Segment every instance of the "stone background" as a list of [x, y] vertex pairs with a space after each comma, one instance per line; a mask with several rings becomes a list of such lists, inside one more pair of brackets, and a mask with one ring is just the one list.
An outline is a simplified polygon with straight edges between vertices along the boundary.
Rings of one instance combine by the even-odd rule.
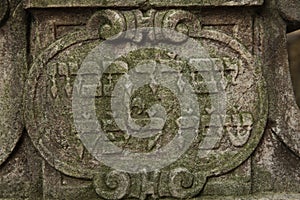
[[[87, 21], [97, 8], [88, 8], [93, 4], [93, 0], [70, 1], [66, 2], [57, 0], [0, 0], [0, 200], [37, 199], [49, 200], [56, 199], [165, 199], [239, 199], [300, 200], [300, 112], [295, 102], [295, 95], [300, 106], [300, 33], [286, 34], [300, 28], [300, 4], [298, 0], [232, 1], [221, 0], [211, 1], [207, 0], [203, 1], [194, 0], [189, 2], [176, 0], [176, 6], [181, 5], [187, 11], [195, 9], [197, 13], [204, 13], [203, 18], [208, 28], [216, 26], [219, 30], [232, 34], [235, 39], [244, 43], [249, 47], [253, 47], [252, 52], [260, 57], [262, 72], [266, 85], [268, 116], [260, 116], [266, 119], [266, 124], [263, 128], [263, 135], [257, 146], [249, 148], [247, 157], [234, 167], [224, 173], [208, 176], [201, 191], [185, 192], [192, 189], [200, 181], [194, 177], [184, 174], [179, 182], [179, 189], [174, 186], [170, 189], [156, 179], [155, 174], [144, 174], [132, 176], [135, 185], [123, 191], [118, 179], [114, 179], [106, 184], [107, 179], [105, 170], [101, 176], [95, 178], [88, 175], [81, 177], [75, 168], [70, 174], [66, 173], [69, 169], [55, 159], [53, 152], [41, 153], [39, 139], [31, 132], [33, 124], [28, 120], [33, 111], [27, 108], [28, 98], [34, 91], [25, 91], [25, 87], [32, 68], [34, 57], [66, 33], [85, 28], [83, 21]], [[143, 20], [147, 22], [149, 13], [143, 12], [153, 6], [162, 6], [161, 10], [168, 10], [172, 1], [151, 1], [135, 0], [131, 1], [129, 5], [141, 10]], [[122, 1], [101, 1], [109, 8], [125, 10]], [[62, 144], [67, 148], [66, 138], [56, 138], [61, 144], [51, 143], [53, 149]], [[60, 129], [53, 131], [56, 137], [65, 131]], [[66, 22], [70, 24], [60, 23], [56, 26], [49, 26], [55, 22]], [[47, 98], [42, 95], [38, 97], [46, 102]], [[85, 162], [92, 168], [97, 164]], [[87, 6], [85, 9], [79, 7], [76, 3]], [[157, 195], [158, 187], [164, 191]], [[117, 193], [120, 186], [121, 196]], [[84, 152], [79, 147], [77, 152]], [[173, 188], [173, 196], [169, 193]], [[187, 9], [181, 4], [187, 4]], [[251, 36], [256, 40], [250, 41]], [[51, 127], [54, 124], [45, 124]], [[288, 63], [288, 58], [290, 63], [290, 71]], [[65, 7], [70, 7], [67, 12]], [[253, 35], [250, 30], [254, 30]]]

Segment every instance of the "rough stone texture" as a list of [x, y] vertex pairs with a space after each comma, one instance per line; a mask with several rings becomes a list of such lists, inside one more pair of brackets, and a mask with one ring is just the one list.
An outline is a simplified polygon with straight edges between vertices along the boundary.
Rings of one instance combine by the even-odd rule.
[[299, 122], [300, 114], [299, 109], [296, 103], [292, 85], [288, 60], [288, 56], [286, 46], [286, 29], [287, 25], [280, 15], [272, 10], [277, 8], [276, 3], [271, 1], [265, 5], [270, 8], [269, 11], [264, 13], [263, 18], [272, 18], [272, 20], [268, 21], [262, 19], [263, 31], [262, 39], [263, 37], [262, 46], [263, 52], [262, 57], [267, 66], [265, 69], [265, 74], [268, 74], [267, 78], [269, 98], [270, 102], [269, 107], [269, 123], [272, 132], [279, 136], [282, 141], [295, 153], [299, 156], [300, 154], [300, 138], [299, 129], [300, 131]]
[[[142, 1], [67, 1], [52, 0], [22, 1], [13, 0], [0, 2], [0, 84], [1, 126], [0, 139], [0, 199], [177, 199], [268, 199], [273, 200], [300, 199], [300, 113], [295, 100], [290, 76], [286, 46], [286, 28], [294, 29], [298, 26], [299, 18], [292, 10], [300, 6], [297, 1], [278, 1], [272, 0], [258, 1], [228, 1], [224, 0], [186, 1], [158, 1], [154, 0]], [[196, 89], [202, 117], [198, 136], [191, 149], [173, 164], [155, 172], [131, 174], [109, 168], [94, 158], [81, 142], [74, 126], [71, 108], [73, 83], [80, 65], [89, 51], [111, 36], [127, 29], [154, 26], [179, 29], [199, 41], [207, 48], [216, 65], [214, 69], [204, 68], [202, 73], [210, 75], [211, 71], [221, 71], [226, 79], [226, 87], [228, 111], [224, 117], [226, 122], [224, 126], [214, 130], [214, 134], [220, 134], [219, 130], [223, 130], [222, 137], [209, 156], [202, 158], [198, 157], [199, 145], [207, 133], [207, 122], [212, 116], [211, 100], [207, 97], [207, 88], [195, 70], [188, 63], [160, 50], [144, 50], [131, 53], [117, 60], [102, 78], [96, 94], [97, 117], [110, 140], [123, 148], [141, 152], [149, 152], [167, 144], [178, 129], [179, 103], [171, 92], [165, 89], [151, 86], [143, 87], [133, 95], [132, 117], [138, 119], [140, 124], [148, 124], [149, 116], [145, 112], [151, 105], [159, 102], [165, 107], [169, 117], [159, 137], [152, 137], [148, 139], [138, 139], [124, 134], [113, 121], [110, 106], [112, 90], [119, 78], [130, 69], [134, 68], [142, 61], [152, 59], [158, 62], [167, 64], [185, 75]], [[134, 35], [135, 42], [140, 42], [142, 36]], [[92, 74], [85, 74], [93, 80]], [[216, 87], [216, 94], [222, 89]], [[210, 84], [218, 82], [214, 79]], [[90, 117], [83, 113], [84, 118]]]
[[300, 8], [300, 5], [298, 0], [286, 0], [284, 1], [277, 1], [277, 5], [279, 10], [279, 12], [283, 19], [287, 22], [288, 28], [291, 32], [294, 29], [298, 29], [300, 25], [300, 16], [299, 12]]
[[21, 134], [23, 127], [23, 116], [22, 101], [24, 76], [26, 68], [26, 20], [23, 8], [17, 1], [11, 3], [10, 8], [7, 0], [0, 2], [0, 77], [0, 110], [1, 108], [0, 117], [0, 164], [2, 164], [13, 150]]
[[[22, 98], [24, 86], [25, 76], [27, 69], [27, 62], [26, 58], [27, 48], [27, 22], [26, 13], [22, 1], [14, 0], [9, 2], [5, 0], [0, 2], [0, 86], [0, 125], [1, 123], [0, 133], [0, 198], [9, 199], [19, 199], [29, 198], [34, 199], [39, 198], [41, 189], [40, 185], [41, 170], [40, 159], [39, 155], [33, 146], [29, 138], [24, 130]], [[22, 131], [24, 135], [21, 137]]]
[[159, 6], [245, 6], [262, 5], [265, 0], [239, 0], [241, 1], [233, 0], [192, 0], [188, 1], [178, 0], [167, 0], [163, 1], [155, 0], [137, 0], [129, 1], [107, 0], [71, 0], [67, 2], [60, 0], [27, 0], [26, 7], [29, 8], [66, 7], [120, 7], [136, 7]]

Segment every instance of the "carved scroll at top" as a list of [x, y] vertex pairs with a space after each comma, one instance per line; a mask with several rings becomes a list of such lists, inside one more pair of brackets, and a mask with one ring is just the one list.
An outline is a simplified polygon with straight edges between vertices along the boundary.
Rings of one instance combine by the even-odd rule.
[[26, 7], [29, 8], [38, 8], [61, 7], [112, 7], [110, 6], [119, 7], [139, 7], [144, 5], [151, 6], [209, 6], [255, 6], [263, 4], [264, 0], [245, 0], [241, 1], [233, 0], [205, 0], [207, 1], [199, 0], [192, 0], [188, 1], [178, 0], [167, 0], [163, 1], [159, 0], [126, 0], [122, 1], [116, 0], [72, 0], [68, 1], [52, 0], [27, 0]]

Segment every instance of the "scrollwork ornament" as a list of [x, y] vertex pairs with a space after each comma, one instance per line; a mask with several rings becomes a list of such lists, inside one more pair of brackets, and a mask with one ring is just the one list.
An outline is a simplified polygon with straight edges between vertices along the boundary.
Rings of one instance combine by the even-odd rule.
[[203, 189], [204, 185], [206, 182], [206, 176], [202, 175], [198, 173], [191, 173], [188, 169], [184, 168], [176, 168], [170, 172], [169, 181], [169, 185], [170, 191], [173, 197], [182, 198], [188, 198], [193, 197], [199, 193]]
[[[267, 101], [261, 67], [251, 53], [239, 42], [232, 37], [218, 30], [201, 29], [200, 19], [192, 13], [180, 10], [149, 12], [148, 14], [130, 11], [122, 11], [103, 10], [94, 14], [87, 24], [87, 29], [69, 34], [60, 39], [43, 51], [31, 68], [26, 86], [26, 119], [28, 134], [40, 153], [51, 166], [69, 176], [88, 179], [93, 179], [97, 194], [103, 199], [116, 199], [136, 197], [159, 193], [160, 197], [168, 196], [184, 199], [197, 196], [204, 186], [208, 177], [224, 174], [240, 165], [250, 156], [262, 136], [267, 116]], [[143, 85], [148, 85], [153, 95], [161, 85], [170, 90], [180, 100], [172, 102], [173, 96], [159, 96], [160, 101], [155, 101], [147, 117], [150, 121], [149, 126], [140, 126], [133, 115], [127, 115], [133, 106], [139, 115], [146, 107], [140, 99], [131, 98]], [[179, 130], [170, 129], [174, 136], [172, 141], [158, 143], [163, 128], [165, 116], [162, 107], [156, 106], [165, 98], [172, 106], [181, 105], [177, 108], [183, 116], [171, 116]], [[157, 192], [152, 179], [146, 180], [153, 189], [145, 191], [141, 189], [132, 191], [132, 186], [141, 188], [131, 173], [156, 172], [173, 164], [173, 166], [160, 175], [160, 183], [166, 185], [167, 190]], [[120, 146], [132, 138], [146, 140], [151, 135], [148, 143], [138, 147], [140, 151], [131, 151]], [[227, 94], [231, 95], [229, 101], [241, 106], [230, 109], [230, 113], [226, 112]], [[108, 166], [119, 171], [107, 171]], [[63, 109], [60, 102], [68, 102]], [[144, 131], [143, 127], [149, 127], [150, 132]], [[198, 106], [202, 102], [208, 102], [202, 107]], [[113, 38], [118, 38], [117, 42], [111, 42]], [[49, 104], [55, 109], [49, 111]], [[154, 20], [154, 28], [149, 26]], [[69, 89], [73, 84], [73, 94]], [[190, 145], [199, 146], [191, 149]], [[71, 129], [70, 133], [66, 132], [67, 128]], [[120, 136], [120, 142], [115, 139]], [[147, 49], [156, 49], [153, 52]], [[59, 82], [60, 78], [66, 81]], [[106, 39], [110, 41], [100, 41]], [[226, 121], [228, 125], [222, 123]]]
[[[160, 27], [173, 30], [181, 33], [188, 36], [193, 37], [198, 37], [200, 32], [201, 32], [201, 23], [199, 19], [192, 13], [187, 11], [181, 10], [170, 10], [168, 11], [164, 11], [157, 14], [155, 19], [155, 23], [156, 27]], [[184, 42], [180, 40], [179, 39], [165, 33], [163, 33], [164, 38], [170, 39], [171, 41], [178, 42]]]
[[102, 39], [109, 39], [107, 38], [113, 39], [110, 37], [116, 38], [120, 37], [122, 34], [122, 32], [126, 30], [126, 23], [123, 14], [117, 11], [109, 10], [104, 10], [98, 12], [92, 16], [87, 25], [89, 32], [94, 36], [99, 37]]
[[98, 195], [105, 199], [109, 199], [113, 200], [118, 199], [122, 199], [128, 192], [130, 185], [130, 178], [128, 174], [124, 172], [116, 171], [111, 171], [106, 175], [100, 176], [102, 175], [96, 175], [94, 179], [94, 185], [96, 189], [95, 190]]

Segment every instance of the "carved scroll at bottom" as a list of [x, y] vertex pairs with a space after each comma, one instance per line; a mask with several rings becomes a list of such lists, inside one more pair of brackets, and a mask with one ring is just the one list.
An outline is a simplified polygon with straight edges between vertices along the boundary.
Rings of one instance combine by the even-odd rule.
[[98, 195], [106, 199], [120, 199], [124, 197], [128, 192], [128, 191], [130, 184], [130, 178], [128, 174], [123, 172], [113, 171], [112, 171], [106, 175], [101, 176], [101, 175], [96, 176], [94, 179], [94, 185], [96, 189], [95, 190]]
[[146, 199], [146, 197], [150, 195], [155, 198], [162, 197], [189, 198], [197, 196], [202, 190], [207, 180], [206, 175], [199, 173], [191, 173], [188, 169], [184, 168], [177, 168], [170, 171], [157, 172], [141, 174], [129, 174], [125, 172], [116, 171], [112, 171], [107, 174], [104, 173], [96, 175], [94, 179], [94, 185], [96, 193], [102, 198], [107, 199], [122, 199], [127, 197], [130, 198]]

